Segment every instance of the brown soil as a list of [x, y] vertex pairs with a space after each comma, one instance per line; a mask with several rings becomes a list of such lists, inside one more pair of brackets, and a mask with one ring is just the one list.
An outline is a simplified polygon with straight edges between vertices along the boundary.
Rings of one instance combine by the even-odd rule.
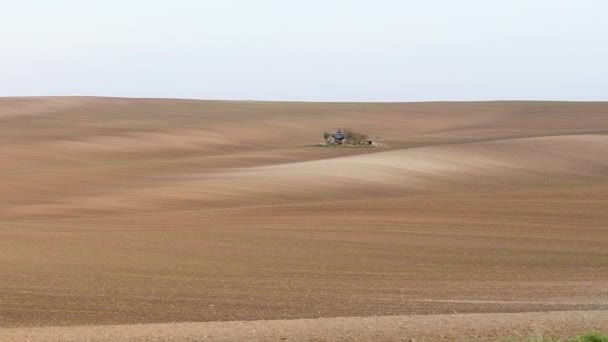
[[257, 321], [149, 324], [137, 325], [94, 326], [0, 329], [0, 341], [45, 341], [49, 340], [70, 341], [181, 341], [189, 342], [202, 341], [470, 341], [526, 341], [532, 338], [557, 338], [567, 336], [573, 337], [593, 331], [608, 330], [608, 311], [569, 311], [563, 312], [476, 314], [433, 315], [413, 316], [392, 316], [333, 318]]
[[[81, 98], [0, 99], [0, 327], [18, 327], [317, 318], [352, 316], [576, 310], [608, 310], [608, 103], [510, 102], [386, 104], [326, 104]], [[343, 126], [379, 136], [386, 147], [371, 149], [320, 149], [321, 132]]]

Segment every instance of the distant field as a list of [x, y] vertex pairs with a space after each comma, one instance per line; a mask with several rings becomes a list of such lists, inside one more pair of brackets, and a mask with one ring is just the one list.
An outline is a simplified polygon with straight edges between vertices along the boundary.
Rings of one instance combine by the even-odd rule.
[[[375, 316], [392, 315], [591, 310], [608, 313], [608, 289], [608, 103], [514, 102], [377, 104], [236, 102], [100, 98], [0, 98], [0, 328], [59, 326]], [[371, 149], [321, 148], [322, 132], [345, 126], [378, 137], [385, 146]]]

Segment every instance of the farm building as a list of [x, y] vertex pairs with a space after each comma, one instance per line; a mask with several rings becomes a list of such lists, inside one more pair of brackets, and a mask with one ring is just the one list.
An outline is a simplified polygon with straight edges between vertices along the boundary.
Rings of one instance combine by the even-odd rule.
[[330, 133], [329, 137], [327, 139], [327, 144], [334, 145], [340, 145], [345, 143], [345, 134], [342, 132], [332, 132], [334, 133]]

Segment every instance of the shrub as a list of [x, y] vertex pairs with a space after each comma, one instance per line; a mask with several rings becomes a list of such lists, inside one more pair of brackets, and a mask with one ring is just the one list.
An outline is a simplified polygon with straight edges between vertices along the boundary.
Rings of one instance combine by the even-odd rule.
[[608, 335], [603, 334], [599, 333], [588, 333], [590, 334], [583, 335], [574, 339], [568, 340], [566, 341], [571, 342], [608, 342]]

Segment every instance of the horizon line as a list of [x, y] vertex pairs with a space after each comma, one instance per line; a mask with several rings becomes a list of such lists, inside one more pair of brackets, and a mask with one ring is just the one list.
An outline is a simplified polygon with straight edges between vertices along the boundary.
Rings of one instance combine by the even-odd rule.
[[45, 98], [70, 99], [68, 98], [110, 99], [153, 100], [163, 100], [221, 102], [247, 102], [270, 103], [334, 103], [371, 104], [395, 104], [418, 103], [467, 103], [514, 102], [561, 103], [567, 102], [574, 103], [603, 103], [608, 102], [608, 99], [604, 100], [595, 100], [565, 99], [561, 100], [549, 99], [467, 99], [464, 100], [458, 99], [416, 100], [388, 100], [384, 101], [380, 100], [302, 100], [278, 100], [256, 99], [228, 99], [206, 98], [172, 97], [143, 97], [92, 95], [19, 95], [17, 96], [0, 96], [0, 99], [24, 99]]

